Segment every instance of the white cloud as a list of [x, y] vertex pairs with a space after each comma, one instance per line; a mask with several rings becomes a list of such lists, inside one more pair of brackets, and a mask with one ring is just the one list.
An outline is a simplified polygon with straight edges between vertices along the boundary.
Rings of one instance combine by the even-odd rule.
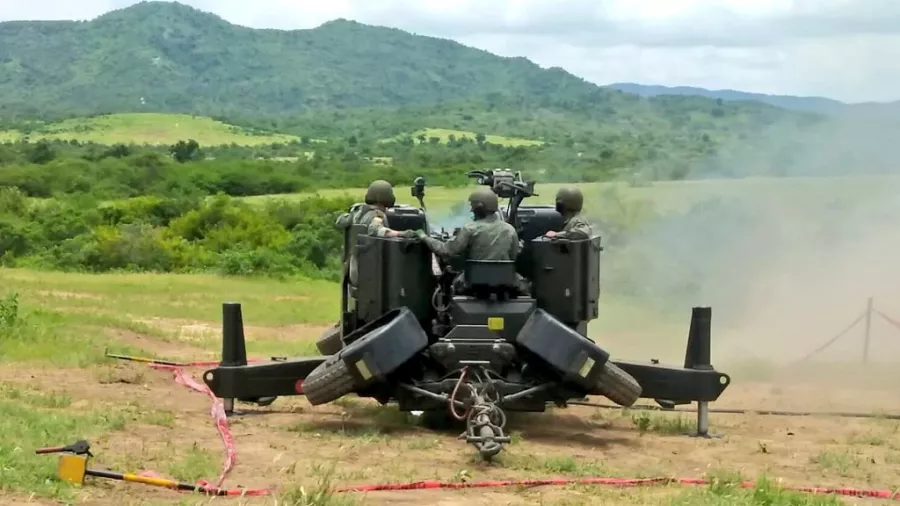
[[[490, 0], [330, 0], [325, 2], [310, 0], [181, 0], [185, 3], [217, 14], [231, 22], [247, 26], [285, 29], [310, 28], [337, 17], [405, 29], [419, 34], [450, 38], [506, 56], [525, 56], [544, 66], [558, 66], [599, 84], [623, 81], [670, 85], [685, 85], [798, 95], [822, 95], [849, 101], [899, 100], [900, 62], [900, 2], [893, 0]], [[111, 9], [130, 5], [134, 0], [36, 0], [17, 2], [0, 1], [0, 19], [89, 19]]]

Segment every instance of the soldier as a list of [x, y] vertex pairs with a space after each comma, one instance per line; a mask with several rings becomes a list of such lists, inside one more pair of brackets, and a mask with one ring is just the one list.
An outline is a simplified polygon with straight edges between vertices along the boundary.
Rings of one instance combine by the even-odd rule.
[[[355, 204], [350, 211], [339, 216], [335, 223], [336, 227], [343, 230], [353, 225], [367, 225], [367, 235], [382, 237], [404, 237], [411, 238], [416, 236], [415, 231], [397, 231], [389, 228], [386, 209], [395, 206], [395, 198], [391, 184], [383, 180], [376, 180], [369, 185], [365, 198], [365, 204]], [[349, 275], [350, 283], [355, 286], [358, 278], [358, 272], [356, 255], [351, 251], [349, 261]]]
[[549, 238], [576, 240], [580, 240], [589, 239], [592, 235], [592, 230], [591, 226], [585, 218], [580, 214], [583, 204], [583, 196], [581, 191], [576, 187], [563, 187], [558, 190], [555, 201], [556, 209], [563, 217], [565, 221], [563, 230], [559, 232], [549, 231], [544, 235]]
[[[380, 237], [416, 237], [415, 231], [408, 231], [400, 232], [389, 228], [386, 209], [394, 206], [395, 202], [392, 185], [385, 180], [376, 180], [369, 185], [365, 198], [365, 203], [355, 204], [348, 212], [344, 213], [336, 219], [335, 226], [346, 233], [347, 229], [354, 225], [367, 225], [367, 234]], [[349, 251], [349, 257], [344, 259], [343, 267], [347, 273], [347, 309], [352, 311], [355, 307], [355, 299], [352, 295], [352, 288], [357, 286], [358, 278], [358, 261], [354, 251]], [[317, 342], [317, 346], [322, 353], [329, 355], [338, 352], [343, 345], [341, 338], [340, 321], [331, 328], [325, 331]]]
[[[470, 194], [469, 199], [474, 220], [464, 225], [451, 240], [445, 243], [431, 237], [421, 230], [416, 233], [436, 255], [453, 257], [463, 255], [466, 259], [477, 260], [499, 260], [514, 261], [522, 248], [516, 229], [510, 224], [502, 220], [498, 212], [499, 204], [497, 195], [488, 188], [479, 188]], [[453, 284], [461, 288], [461, 276]], [[520, 278], [519, 290], [525, 290]]]

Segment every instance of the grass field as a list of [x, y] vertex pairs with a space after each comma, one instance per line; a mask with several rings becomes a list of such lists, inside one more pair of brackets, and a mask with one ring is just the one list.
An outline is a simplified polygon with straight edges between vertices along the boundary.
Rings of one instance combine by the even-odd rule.
[[[631, 186], [624, 182], [582, 183], [577, 184], [585, 196], [585, 209], [589, 211], [603, 207], [609, 200], [609, 191], [625, 201], [642, 201], [660, 213], [682, 211], [697, 203], [713, 199], [734, 200], [748, 199], [757, 202], [771, 202], [776, 205], [801, 204], [805, 201], [815, 202], [819, 205], [836, 205], [848, 200], [857, 200], [861, 198], [875, 198], [895, 195], [900, 187], [900, 176], [860, 176], [837, 178], [750, 178], [738, 180], [711, 180], [660, 182], [645, 186]], [[471, 184], [463, 187], [426, 187], [425, 203], [429, 210], [444, 212], [456, 205], [465, 204], [468, 194], [476, 187]], [[317, 194], [325, 197], [352, 196], [361, 199], [365, 192], [364, 188], [318, 190], [314, 192], [246, 197], [248, 202], [262, 202], [273, 199], [303, 199]], [[538, 182], [535, 189], [538, 195], [525, 200], [526, 205], [552, 205], [555, 193], [560, 187], [571, 185], [555, 183], [542, 183]], [[418, 205], [405, 186], [396, 185], [395, 194], [398, 204]]]
[[[733, 486], [736, 478], [782, 480], [784, 484], [892, 489], [900, 485], [900, 422], [888, 419], [802, 418], [715, 414], [711, 418], [712, 430], [725, 438], [708, 440], [684, 437], [694, 424], [693, 415], [577, 406], [509, 419], [514, 441], [494, 464], [480, 463], [455, 432], [430, 432], [411, 416], [350, 396], [329, 405], [313, 407], [301, 397], [280, 399], [267, 409], [241, 404], [238, 408], [260, 414], [230, 419], [238, 458], [225, 486], [276, 487], [281, 505], [547, 504], [706, 505], [807, 506], [825, 504], [862, 504], [875, 501], [795, 494], [764, 485], [747, 491]], [[94, 447], [94, 467], [130, 472], [148, 470], [186, 481], [216, 478], [223, 462], [222, 444], [210, 417], [208, 398], [174, 383], [170, 372], [105, 358], [103, 350], [175, 360], [216, 359], [219, 353], [222, 301], [241, 301], [250, 357], [311, 354], [317, 337], [337, 317], [338, 291], [333, 283], [303, 279], [280, 281], [196, 275], [110, 274], [89, 275], [0, 268], [0, 444], [0, 504], [205, 504], [209, 501], [162, 489], [92, 479], [80, 490], [54, 480], [56, 458], [31, 454], [33, 448], [89, 439]], [[718, 360], [722, 349], [713, 344], [713, 362], [735, 382], [713, 407], [847, 411], [900, 411], [896, 359], [863, 368], [852, 364], [811, 365], [802, 369], [781, 369], [770, 363]], [[683, 209], [705, 198], [746, 199], [773, 206], [834, 205], [839, 200], [896, 196], [900, 177], [653, 184], [647, 187], [616, 186], [623, 198], [645, 200], [661, 210]], [[600, 316], [589, 333], [617, 358], [642, 361], [654, 356], [675, 365], [682, 359], [689, 309], [664, 316], [636, 301], [602, 293]], [[518, 487], [477, 490], [422, 490], [357, 494], [313, 494], [321, 482], [343, 485], [436, 479], [447, 481], [562, 477], [652, 477], [656, 476], [709, 477], [718, 481], [710, 487], [665, 486], [621, 489], [600, 487]], [[471, 188], [427, 188], [428, 208], [443, 212], [463, 200]], [[592, 209], [617, 202], [604, 192], [614, 185], [582, 185]], [[273, 504], [272, 498], [216, 499], [215, 504]], [[549, 204], [558, 185], [539, 185], [537, 202]], [[400, 203], [414, 204], [407, 191], [396, 191]], [[363, 189], [319, 193], [363, 195]], [[189, 370], [199, 380], [203, 368]], [[2, 297], [17, 292], [17, 300]]]
[[[202, 146], [224, 145], [228, 144], [253, 145], [290, 142], [299, 138], [280, 134], [254, 134], [240, 127], [230, 125], [205, 117], [176, 114], [135, 113], [133, 114], [115, 114], [90, 118], [71, 119], [45, 126], [41, 132], [29, 135], [30, 140], [35, 141], [41, 138], [84, 141], [110, 145], [118, 143], [151, 144], [172, 144], [180, 140], [194, 139]], [[0, 142], [18, 140], [24, 135], [20, 132], [6, 131], [0, 133]]]
[[[783, 478], [789, 484], [846, 485], [881, 487], [900, 485], [900, 423], [886, 420], [790, 419], [757, 416], [713, 415], [712, 427], [728, 436], [723, 440], [697, 440], [680, 435], [692, 425], [691, 416], [579, 407], [510, 419], [514, 442], [493, 465], [474, 460], [473, 450], [450, 433], [427, 431], [408, 415], [351, 396], [331, 405], [312, 407], [301, 398], [281, 399], [268, 408], [243, 407], [266, 415], [232, 418], [238, 462], [225, 485], [279, 488], [284, 504], [311, 505], [392, 504], [614, 504], [788, 505], [841, 504], [834, 498], [802, 496], [772, 489], [738, 490], [731, 485], [738, 476]], [[301, 280], [282, 282], [183, 275], [84, 275], [1, 269], [0, 283], [18, 294], [18, 311], [9, 299], [0, 304], [0, 431], [0, 503], [19, 504], [34, 493], [33, 503], [87, 501], [92, 504], [200, 504], [206, 501], [151, 487], [91, 480], [83, 490], [54, 481], [55, 458], [30, 454], [33, 448], [88, 438], [94, 446], [95, 466], [132, 473], [147, 469], [183, 480], [214, 479], [222, 463], [221, 442], [209, 417], [209, 400], [173, 383], [170, 374], [136, 363], [106, 360], [103, 350], [177, 360], [216, 359], [219, 345], [221, 301], [242, 301], [249, 356], [311, 354], [318, 334], [334, 319], [338, 293], [330, 283]], [[411, 491], [311, 497], [311, 491], [326, 478], [336, 485], [399, 481], [601, 476], [643, 477], [672, 476], [709, 476], [723, 481], [712, 488], [655, 487], [626, 490], [600, 487], [516, 488], [479, 491]], [[873, 409], [888, 400], [897, 403], [897, 392], [857, 389], [847, 382], [823, 399], [815, 382], [796, 383], [787, 376], [770, 375], [764, 380], [736, 382], [717, 404], [730, 407]], [[592, 332], [614, 351], [619, 343], [647, 338], [647, 333], [622, 333], [630, 323], [646, 331], [652, 315], [612, 299]], [[215, 501], [238, 504], [272, 504], [271, 499]]]
[[[476, 136], [476, 132], [437, 128], [429, 128], [416, 131], [410, 134], [416, 142], [421, 142], [416, 139], [423, 135], [425, 136], [425, 143], [430, 142], [430, 138], [435, 137], [439, 139], [441, 143], [446, 143], [452, 134], [457, 140], [466, 137], [474, 142]], [[513, 147], [520, 146], [533, 146], [545, 144], [544, 142], [537, 140], [485, 134], [485, 138], [486, 142], [494, 144]], [[383, 140], [386, 141], [395, 140], [401, 136]]]

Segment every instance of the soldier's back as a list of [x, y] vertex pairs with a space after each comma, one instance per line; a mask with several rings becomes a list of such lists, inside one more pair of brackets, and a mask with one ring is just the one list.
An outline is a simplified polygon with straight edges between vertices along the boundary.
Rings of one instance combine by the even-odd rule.
[[472, 227], [473, 237], [469, 250], [468, 258], [474, 260], [516, 260], [510, 257], [510, 252], [518, 242], [518, 236], [514, 226], [494, 216], [481, 220], [470, 222], [467, 226]]

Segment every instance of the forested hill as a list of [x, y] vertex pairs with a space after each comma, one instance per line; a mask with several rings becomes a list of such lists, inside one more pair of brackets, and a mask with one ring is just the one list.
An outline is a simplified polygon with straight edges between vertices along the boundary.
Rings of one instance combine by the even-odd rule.
[[[288, 31], [252, 29], [231, 24], [218, 17], [174, 2], [145, 2], [86, 21], [20, 21], [0, 23], [0, 113], [3, 117], [82, 115], [112, 112], [179, 112], [224, 117], [263, 117], [286, 116], [314, 109], [393, 107], [477, 101], [481, 104], [515, 104], [533, 109], [552, 107], [569, 111], [588, 111], [603, 117], [659, 116], [658, 106], [669, 98], [652, 100], [595, 85], [557, 68], [543, 69], [524, 58], [504, 58], [448, 40], [415, 35], [396, 29], [371, 26], [344, 20], [332, 21], [313, 29]], [[690, 107], [709, 112], [717, 106], [713, 100], [701, 99]], [[776, 114], [761, 104], [744, 106], [762, 114]]]
[[145, 2], [86, 21], [20, 21], [0, 23], [0, 94], [3, 108], [10, 110], [64, 110], [78, 114], [142, 110], [192, 112], [203, 114], [281, 114], [322, 107], [390, 106], [451, 101], [498, 92], [523, 95], [592, 97], [596, 101], [613, 100], [617, 95], [559, 69], [543, 69], [524, 58], [504, 58], [448, 40], [414, 35], [397, 29], [371, 26], [344, 20], [331, 21], [313, 29], [288, 31], [252, 29], [231, 24], [218, 17], [175, 2]]

